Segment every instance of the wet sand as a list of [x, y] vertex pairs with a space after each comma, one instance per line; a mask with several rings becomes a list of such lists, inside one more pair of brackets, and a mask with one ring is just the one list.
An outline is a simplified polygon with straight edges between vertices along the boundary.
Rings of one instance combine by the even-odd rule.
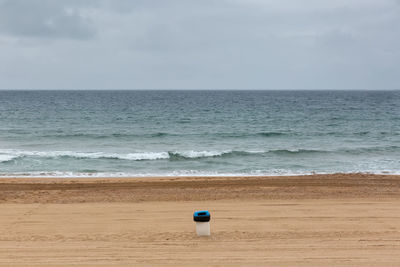
[[[193, 177], [82, 179], [0, 179], [0, 266], [68, 266], [73, 265], [96, 266], [150, 266], [159, 265], [182, 266], [331, 266], [400, 266], [400, 176], [350, 174], [326, 175], [278, 177]], [[212, 237], [200, 238], [195, 235], [192, 213], [195, 209], [209, 209], [212, 216], [211, 225]]]

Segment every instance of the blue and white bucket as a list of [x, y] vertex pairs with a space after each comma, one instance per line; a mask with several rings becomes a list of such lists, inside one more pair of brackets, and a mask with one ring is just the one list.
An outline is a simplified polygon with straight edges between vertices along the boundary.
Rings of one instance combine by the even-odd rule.
[[210, 219], [211, 217], [209, 211], [197, 211], [193, 213], [193, 218], [196, 223], [196, 232], [198, 236], [210, 236]]

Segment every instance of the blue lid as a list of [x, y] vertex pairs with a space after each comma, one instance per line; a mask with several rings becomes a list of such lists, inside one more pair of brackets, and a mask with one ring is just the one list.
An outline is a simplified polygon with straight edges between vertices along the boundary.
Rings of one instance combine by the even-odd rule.
[[199, 222], [206, 222], [210, 221], [210, 216], [211, 218], [209, 211], [196, 211], [195, 213], [194, 211], [193, 217], [194, 221]]
[[210, 215], [209, 211], [205, 210], [206, 211], [198, 211], [194, 212], [194, 215], [192, 216], [197, 217], [203, 217], [210, 216]]

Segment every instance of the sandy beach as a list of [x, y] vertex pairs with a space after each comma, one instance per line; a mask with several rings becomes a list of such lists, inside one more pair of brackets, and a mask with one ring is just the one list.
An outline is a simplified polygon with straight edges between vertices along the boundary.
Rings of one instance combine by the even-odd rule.
[[[40, 178], [18, 179], [5, 178], [0, 180], [0, 266], [152, 266], [156, 265], [185, 266], [320, 266], [399, 266], [400, 259], [400, 175], [335, 174], [285, 177], [196, 177], [73, 179]], [[208, 209], [211, 213], [211, 237], [197, 237], [192, 219], [193, 210]]]

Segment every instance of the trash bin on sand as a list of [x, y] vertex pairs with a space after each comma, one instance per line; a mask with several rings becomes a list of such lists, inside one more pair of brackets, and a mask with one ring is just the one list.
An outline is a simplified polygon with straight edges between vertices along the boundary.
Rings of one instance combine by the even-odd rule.
[[193, 213], [193, 218], [196, 223], [196, 232], [198, 236], [210, 236], [210, 215], [209, 211], [197, 211]]

